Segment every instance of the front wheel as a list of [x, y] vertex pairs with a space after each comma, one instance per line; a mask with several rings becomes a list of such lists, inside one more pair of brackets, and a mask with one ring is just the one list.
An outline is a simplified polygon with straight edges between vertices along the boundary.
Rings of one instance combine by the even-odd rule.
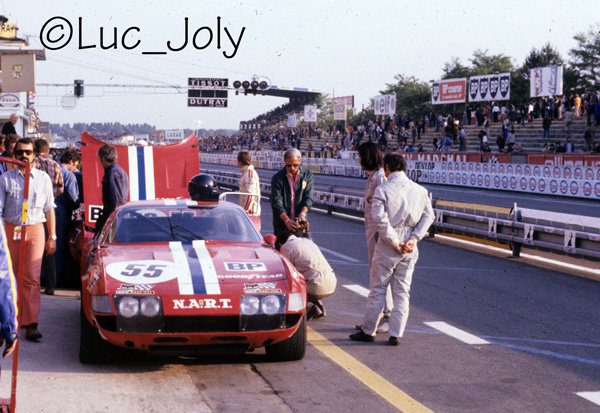
[[275, 361], [294, 361], [302, 359], [305, 355], [305, 351], [307, 338], [306, 314], [304, 314], [299, 327], [295, 333], [288, 339], [282, 342], [275, 344], [266, 346], [266, 353], [270, 360]]
[[93, 326], [89, 322], [85, 316], [82, 308], [80, 314], [81, 321], [80, 334], [80, 345], [79, 358], [81, 363], [88, 364], [104, 364], [112, 361], [114, 354], [114, 348], [102, 338]]

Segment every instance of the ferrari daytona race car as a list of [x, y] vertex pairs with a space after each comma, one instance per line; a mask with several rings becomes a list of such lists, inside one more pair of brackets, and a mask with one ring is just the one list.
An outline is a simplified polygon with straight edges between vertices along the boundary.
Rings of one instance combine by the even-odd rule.
[[181, 355], [243, 353], [265, 346], [267, 356], [276, 361], [297, 360], [304, 356], [306, 341], [306, 318], [305, 313], [306, 291], [304, 279], [287, 260], [271, 246], [275, 237], [267, 235], [264, 240], [243, 209], [230, 202], [205, 203], [181, 199], [130, 202], [120, 207], [112, 214], [100, 234], [92, 241], [82, 276], [82, 294], [80, 360], [85, 363], [109, 362], [115, 346], [158, 354]]

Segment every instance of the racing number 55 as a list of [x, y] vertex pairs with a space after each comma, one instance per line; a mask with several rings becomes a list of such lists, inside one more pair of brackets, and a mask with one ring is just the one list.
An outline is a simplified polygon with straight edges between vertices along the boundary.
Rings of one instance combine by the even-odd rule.
[[121, 275], [129, 277], [134, 277], [139, 275], [143, 272], [142, 276], [148, 278], [153, 278], [160, 277], [167, 266], [160, 264], [130, 264], [126, 266], [124, 271], [121, 271]]

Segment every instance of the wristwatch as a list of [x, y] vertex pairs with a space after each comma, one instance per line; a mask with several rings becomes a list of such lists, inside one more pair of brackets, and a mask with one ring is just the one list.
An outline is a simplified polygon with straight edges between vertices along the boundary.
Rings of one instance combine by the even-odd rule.
[[54, 235], [49, 235], [49, 236], [48, 238], [55, 241], [57, 240], [57, 236], [53, 234]]

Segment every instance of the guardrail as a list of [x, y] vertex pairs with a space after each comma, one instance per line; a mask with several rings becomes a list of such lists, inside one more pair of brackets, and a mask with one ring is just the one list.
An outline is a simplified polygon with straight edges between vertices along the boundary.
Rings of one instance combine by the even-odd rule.
[[[433, 200], [435, 220], [430, 230], [431, 238], [437, 233], [453, 233], [490, 240], [509, 245], [514, 257], [520, 257], [521, 246], [547, 251], [600, 260], [600, 219], [596, 218], [521, 208], [515, 203], [512, 208], [506, 208], [477, 204], [471, 204], [438, 200]], [[313, 191], [314, 206], [325, 208], [330, 215], [335, 211], [357, 216], [363, 216], [365, 198], [356, 196], [320, 191]], [[213, 171], [205, 171], [211, 174], [222, 187], [238, 189], [239, 176], [236, 172]], [[261, 183], [261, 194], [270, 195], [270, 184]]]

